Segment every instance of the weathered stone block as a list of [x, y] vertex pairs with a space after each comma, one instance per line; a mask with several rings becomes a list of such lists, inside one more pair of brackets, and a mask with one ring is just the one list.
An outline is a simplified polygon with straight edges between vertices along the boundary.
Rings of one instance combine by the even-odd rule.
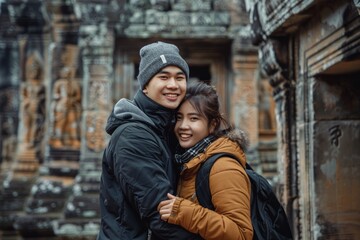
[[70, 190], [66, 187], [60, 182], [56, 182], [48, 180], [42, 180], [33, 186], [31, 191], [34, 198], [45, 198], [43, 199], [56, 198], [61, 199], [66, 197], [69, 191]]
[[212, 21], [214, 25], [219, 25], [226, 26], [230, 25], [230, 17], [229, 13], [225, 12], [213, 12], [211, 15], [211, 16], [213, 19]]
[[125, 19], [125, 17], [128, 18], [121, 21], [123, 22], [129, 22], [131, 24], [140, 24], [145, 23], [145, 13], [141, 11], [136, 11], [131, 14], [124, 16]]
[[[13, 223], [15, 222], [16, 216], [15, 214], [0, 214], [0, 229], [3, 230], [9, 231], [14, 230]], [[0, 204], [3, 205], [5, 204]]]
[[210, 11], [211, 9], [211, 0], [174, 0], [172, 8], [175, 10], [184, 11]]
[[142, 9], [145, 8], [149, 7], [150, 5], [150, 0], [129, 0], [129, 4], [127, 5]]
[[315, 139], [313, 152], [314, 180], [314, 196], [316, 196], [313, 212], [316, 213], [316, 224], [318, 224], [320, 232], [322, 238], [340, 239], [345, 238], [352, 239], [356, 239], [356, 236], [360, 236], [360, 229], [356, 226], [359, 221], [360, 209], [358, 202], [360, 198], [360, 180], [359, 176], [360, 166], [360, 149], [357, 144], [360, 143], [360, 120], [349, 121], [319, 121], [314, 123], [314, 133], [313, 138]]
[[56, 219], [54, 218], [35, 216], [29, 216], [31, 215], [27, 216], [20, 216], [16, 218], [14, 225], [15, 229], [17, 229], [21, 236], [27, 238], [35, 236], [38, 237], [52, 237], [56, 235], [54, 235], [53, 226], [53, 221]]
[[145, 21], [146, 25], [152, 25], [150, 24], [161, 25], [168, 25], [168, 14], [164, 12], [158, 11], [151, 9], [146, 11], [146, 16]]
[[78, 173], [78, 169], [76, 168], [64, 167], [52, 166], [48, 166], [49, 174], [53, 176], [62, 176], [75, 177]]
[[154, 9], [162, 11], [168, 11], [170, 7], [170, 3], [169, 1], [171, 0], [150, 0], [152, 10], [153, 9]]
[[25, 203], [26, 199], [25, 197], [5, 197], [1, 196], [0, 198], [0, 202], [2, 203], [0, 206], [0, 212], [9, 212], [22, 211], [24, 208]]
[[[82, 183], [80, 184], [76, 184], [74, 187], [74, 189], [77, 194], [80, 195], [84, 193], [87, 194], [89, 193], [98, 194], [100, 190], [99, 184], [86, 184]], [[75, 193], [73, 194], [77, 195]]]
[[[82, 220], [75, 219], [77, 220], [65, 219], [67, 220], [62, 220], [58, 222], [54, 228], [54, 230], [57, 235], [58, 236], [62, 236], [62, 239], [75, 239], [80, 236], [82, 240], [87, 239], [95, 239], [100, 229], [100, 221], [98, 220], [93, 220], [89, 221], [88, 219], [82, 221]], [[89, 236], [88, 238], [85, 236]]]
[[192, 30], [191, 33], [193, 37], [221, 37], [221, 36], [223, 37], [227, 35], [227, 31], [225, 27], [215, 26], [193, 26], [191, 30]]
[[178, 11], [190, 11], [192, 7], [191, 2], [193, 1], [191, 0], [173, 0], [172, 5], [172, 9]]
[[67, 204], [65, 212], [65, 217], [68, 218], [99, 218], [100, 216], [99, 204], [99, 200], [97, 195], [96, 195], [92, 197], [90, 196], [76, 196]]
[[187, 13], [176, 11], [172, 11], [168, 13], [169, 19], [169, 25], [176, 26], [187, 26], [191, 24], [191, 13]]
[[60, 213], [63, 208], [65, 204], [65, 200], [63, 199], [32, 199], [27, 203], [25, 211], [29, 214], [43, 214], [56, 213], [56, 212]]
[[191, 14], [191, 24], [194, 25], [203, 26], [214, 25], [213, 19], [209, 13], [205, 12], [195, 12]]
[[360, 82], [358, 78], [353, 75], [353, 77], [346, 75], [339, 75], [334, 77], [328, 76], [329, 77], [324, 76], [315, 81], [313, 89], [313, 93], [314, 116], [316, 120], [350, 119], [360, 119]]
[[28, 196], [30, 192], [30, 191], [32, 180], [28, 178], [25, 178], [21, 179], [17, 179], [7, 180], [2, 184], [1, 195], [6, 198], [20, 198]]
[[148, 33], [151, 35], [156, 35], [161, 33], [168, 32], [168, 28], [164, 25], [148, 25], [147, 28]]
[[129, 37], [140, 37], [144, 38], [149, 37], [150, 34], [148, 33], [145, 25], [137, 24], [133, 24], [124, 30], [124, 34]]

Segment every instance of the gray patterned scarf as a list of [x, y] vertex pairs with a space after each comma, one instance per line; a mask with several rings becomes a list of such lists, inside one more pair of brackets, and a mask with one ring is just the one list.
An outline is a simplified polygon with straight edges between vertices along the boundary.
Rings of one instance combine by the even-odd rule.
[[185, 152], [181, 153], [176, 153], [175, 156], [175, 162], [180, 165], [182, 165], [185, 163], [189, 162], [189, 161], [200, 153], [204, 152], [209, 145], [217, 138], [213, 135], [209, 135], [200, 141], [192, 147], [186, 150]]

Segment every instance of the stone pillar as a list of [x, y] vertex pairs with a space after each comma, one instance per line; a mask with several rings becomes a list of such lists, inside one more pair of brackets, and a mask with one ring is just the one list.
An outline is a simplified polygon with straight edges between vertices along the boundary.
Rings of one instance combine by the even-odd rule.
[[[30, 186], [23, 186], [21, 179], [16, 180], [12, 178], [12, 168], [16, 161], [17, 135], [18, 130], [20, 98], [19, 94], [20, 84], [20, 66], [19, 45], [17, 39], [17, 33], [16, 25], [10, 20], [11, 16], [9, 10], [9, 3], [1, 3], [0, 28], [0, 118], [0, 152], [1, 150], [0, 163], [1, 168], [0, 175], [0, 238], [10, 237], [16, 233], [13, 224], [16, 216], [15, 212], [23, 210], [24, 202], [27, 195], [30, 190]], [[14, 194], [18, 196], [15, 199], [13, 196]], [[6, 232], [6, 234], [1, 234], [1, 232]]]
[[20, 76], [19, 53], [19, 46], [17, 40], [17, 33], [15, 24], [11, 22], [7, 3], [1, 3], [1, 12], [0, 19], [1, 23], [0, 28], [0, 65], [3, 66], [0, 71], [0, 129], [1, 133], [0, 144], [0, 152], [1, 150], [0, 161], [1, 169], [8, 169], [15, 159], [18, 127], [18, 115], [20, 102], [19, 101]]
[[[79, 54], [80, 50], [78, 45], [80, 21], [76, 15], [75, 4], [68, 2], [58, 2], [48, 2], [48, 7], [52, 14], [53, 18], [53, 31], [54, 41], [50, 48], [50, 53], [51, 73], [49, 77], [51, 82], [48, 87], [48, 130], [47, 134], [48, 144], [47, 153], [46, 157], [50, 168], [53, 168], [52, 163], [64, 161], [69, 161], [75, 163], [79, 161], [81, 136], [81, 119], [82, 109], [81, 105], [83, 93], [82, 88], [81, 70], [79, 64], [80, 59]], [[67, 8], [67, 12], [62, 10]], [[67, 165], [65, 163], [59, 165]]]
[[276, 187], [277, 194], [280, 200], [283, 204], [290, 221], [296, 219], [291, 216], [297, 212], [298, 208], [296, 199], [298, 198], [297, 187], [297, 163], [293, 161], [296, 159], [296, 154], [294, 144], [294, 139], [296, 135], [296, 128], [294, 124], [295, 114], [294, 103], [295, 89], [287, 70], [288, 68], [288, 51], [287, 47], [288, 41], [287, 39], [276, 39], [268, 40], [260, 46], [259, 53], [260, 65], [270, 80], [270, 83], [273, 88], [273, 92], [276, 105], [277, 133], [278, 137], [278, 163], [277, 161], [278, 178], [273, 179]]
[[232, 61], [232, 67], [234, 71], [234, 81], [229, 88], [229, 92], [231, 97], [230, 118], [234, 125], [246, 132], [249, 138], [250, 146], [247, 154], [248, 160], [257, 171], [261, 172], [261, 167], [259, 164], [259, 155], [258, 148], [259, 142], [258, 105], [258, 95], [257, 88], [258, 82], [257, 72], [258, 66], [257, 49], [251, 45], [251, 44], [245, 37], [241, 40], [235, 41], [233, 48], [234, 55]]
[[[104, 130], [107, 119], [112, 109], [111, 92], [113, 65], [114, 39], [113, 28], [107, 23], [106, 12], [106, 7], [103, 1], [90, 3], [79, 1], [78, 6], [82, 15], [82, 22], [79, 30], [80, 36], [79, 40], [82, 76], [82, 91], [84, 92], [81, 104], [82, 113], [81, 124], [81, 137], [79, 167], [79, 171], [76, 177], [72, 191], [64, 212], [64, 219], [60, 220], [55, 230], [57, 236], [96, 236], [100, 228], [99, 195], [99, 184], [101, 172], [101, 160], [103, 151], [107, 143], [108, 136]], [[101, 19], [105, 22], [96, 22]]]

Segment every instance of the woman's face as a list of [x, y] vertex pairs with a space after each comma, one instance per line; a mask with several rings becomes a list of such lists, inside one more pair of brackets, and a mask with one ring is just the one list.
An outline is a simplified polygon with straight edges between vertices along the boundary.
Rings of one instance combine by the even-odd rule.
[[175, 128], [174, 130], [177, 138], [182, 148], [189, 148], [193, 146], [198, 142], [209, 135], [213, 131], [213, 127], [209, 127], [208, 120], [202, 115], [191, 105], [189, 101], [185, 101], [180, 107], [177, 113], [177, 117]]

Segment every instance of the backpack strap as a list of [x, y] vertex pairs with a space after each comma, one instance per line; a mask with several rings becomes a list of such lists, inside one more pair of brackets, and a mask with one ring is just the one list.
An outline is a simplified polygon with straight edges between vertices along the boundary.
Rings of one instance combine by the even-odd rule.
[[212, 210], [216, 210], [212, 202], [211, 191], [210, 192], [209, 179], [210, 171], [215, 161], [221, 157], [226, 156], [230, 157], [238, 161], [238, 160], [233, 154], [223, 152], [225, 153], [218, 153], [214, 155], [209, 158], [203, 163], [202, 163], [198, 172], [196, 176], [195, 183], [195, 189], [197, 198], [201, 206]]

